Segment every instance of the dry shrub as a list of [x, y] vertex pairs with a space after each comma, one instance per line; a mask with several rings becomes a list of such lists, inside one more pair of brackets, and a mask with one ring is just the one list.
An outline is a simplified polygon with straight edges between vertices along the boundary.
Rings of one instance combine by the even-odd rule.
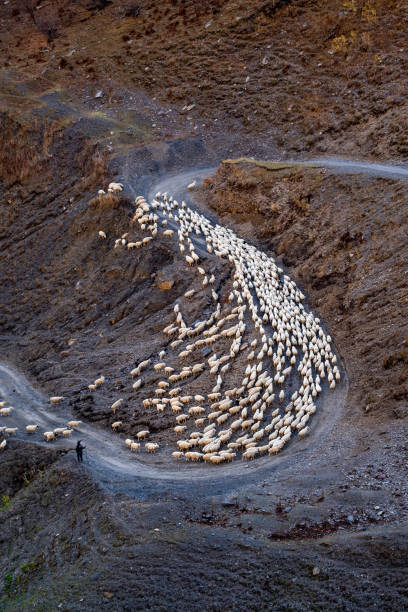
[[110, 193], [110, 192], [104, 195], [99, 195], [90, 200], [89, 205], [89, 209], [94, 209], [105, 210], [117, 208], [121, 200], [120, 196], [114, 193]]
[[0, 176], [6, 184], [11, 184], [15, 182], [24, 182], [32, 175], [34, 168], [38, 176], [43, 170], [45, 161], [42, 149], [43, 134], [39, 128], [38, 124], [33, 120], [30, 125], [18, 123], [6, 113], [1, 113], [2, 130], [0, 132]]

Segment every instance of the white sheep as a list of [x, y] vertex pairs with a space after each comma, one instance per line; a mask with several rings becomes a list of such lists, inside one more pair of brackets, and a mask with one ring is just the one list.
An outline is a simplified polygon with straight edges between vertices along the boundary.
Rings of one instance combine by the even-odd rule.
[[138, 440], [145, 439], [149, 434], [150, 433], [149, 430], [142, 430], [138, 432], [136, 438], [137, 436]]
[[178, 446], [180, 450], [184, 451], [189, 449], [190, 447], [190, 443], [186, 440], [178, 440], [177, 442], [177, 446]]
[[75, 429], [79, 427], [82, 423], [82, 421], [78, 420], [72, 420], [67, 423], [68, 428], [73, 429]]
[[145, 448], [147, 452], [152, 453], [156, 452], [158, 449], [159, 448], [159, 444], [149, 442], [151, 443], [145, 443]]
[[116, 422], [112, 423], [111, 427], [113, 431], [117, 431], [122, 424], [122, 421], [114, 421]]
[[49, 398], [50, 403], [53, 404], [61, 402], [64, 399], [66, 399], [62, 396], [53, 396]]
[[112, 182], [108, 185], [108, 191], [111, 192], [121, 192], [123, 189], [123, 185], [122, 183]]
[[121, 398], [114, 402], [111, 407], [113, 413], [114, 415], [119, 407], [120, 407], [124, 400]]
[[18, 427], [12, 427], [14, 428], [7, 427], [4, 429], [4, 433], [8, 435], [13, 435], [18, 431]]

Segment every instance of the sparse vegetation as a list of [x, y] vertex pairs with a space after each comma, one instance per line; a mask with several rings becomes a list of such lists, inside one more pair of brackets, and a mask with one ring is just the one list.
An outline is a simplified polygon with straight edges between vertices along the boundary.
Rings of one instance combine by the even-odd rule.
[[10, 504], [10, 498], [8, 494], [3, 494], [1, 497], [1, 509], [4, 510], [8, 509]]

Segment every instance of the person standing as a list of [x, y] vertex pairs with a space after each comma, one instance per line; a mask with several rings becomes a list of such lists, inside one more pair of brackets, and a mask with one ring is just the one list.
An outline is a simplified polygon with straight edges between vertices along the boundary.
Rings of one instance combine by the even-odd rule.
[[77, 457], [78, 462], [83, 462], [83, 451], [86, 447], [81, 444], [81, 440], [78, 440], [76, 447], [76, 451]]

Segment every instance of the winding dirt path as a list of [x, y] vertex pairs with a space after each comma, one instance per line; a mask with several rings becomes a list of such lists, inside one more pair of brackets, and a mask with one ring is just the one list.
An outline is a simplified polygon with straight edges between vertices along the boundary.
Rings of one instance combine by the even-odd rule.
[[[279, 481], [285, 478], [285, 473], [294, 473], [298, 482], [307, 471], [308, 461], [317, 456], [317, 451], [324, 448], [327, 437], [341, 413], [347, 393], [347, 380], [343, 369], [342, 381], [333, 393], [328, 391], [324, 392], [320, 401], [318, 416], [313, 424], [312, 434], [304, 440], [295, 439], [281, 455], [274, 457], [265, 456], [249, 463], [237, 461], [230, 464], [216, 467], [202, 464], [189, 464], [173, 462], [170, 456], [172, 448], [167, 449], [152, 458], [143, 454], [139, 455], [132, 453], [125, 447], [123, 439], [116, 434], [91, 424], [83, 423], [70, 440], [60, 439], [53, 443], [57, 447], [73, 449], [77, 440], [82, 439], [87, 449], [84, 465], [91, 470], [99, 483], [112, 491], [130, 494], [135, 490], [140, 494], [141, 486], [146, 493], [150, 491], [168, 490], [169, 484], [175, 493], [189, 490], [225, 493], [249, 483], [254, 478], [253, 471], [257, 471], [257, 480], [279, 469]], [[65, 425], [73, 416], [64, 404], [50, 405], [48, 399], [31, 385], [24, 375], [7, 364], [0, 363], [0, 394], [14, 409], [11, 416], [0, 419], [2, 425], [20, 427], [15, 438], [43, 445], [47, 444], [42, 437], [42, 431]], [[408, 168], [394, 165], [331, 159], [320, 159], [303, 162], [288, 162], [289, 166], [309, 165], [326, 167], [341, 172], [360, 172], [378, 176], [408, 179]], [[178, 200], [189, 200], [188, 184], [195, 180], [199, 182], [216, 170], [213, 166], [162, 177], [151, 187], [148, 194], [149, 200], [158, 192], [167, 192]], [[40, 433], [30, 435], [25, 432], [25, 425], [38, 422]], [[198, 209], [216, 223], [216, 214], [200, 205]]]

